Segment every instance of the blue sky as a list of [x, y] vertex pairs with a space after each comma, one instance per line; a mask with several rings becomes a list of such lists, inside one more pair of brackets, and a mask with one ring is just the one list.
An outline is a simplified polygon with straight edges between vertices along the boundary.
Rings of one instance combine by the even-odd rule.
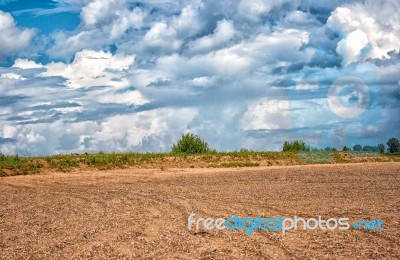
[[345, 145], [375, 145], [386, 142], [389, 137], [399, 136], [400, 64], [400, 4], [397, 0], [375, 1], [253, 0], [212, 1], [206, 0], [150, 0], [146, 1], [120, 0], [64, 0], [44, 1], [0, 0], [0, 152], [7, 154], [42, 155], [77, 152], [168, 151], [182, 133], [191, 132], [198, 134], [214, 148], [227, 151], [245, 148], [256, 150], [280, 150], [285, 140], [301, 139], [310, 145], [322, 148], [329, 146], [341, 149]]

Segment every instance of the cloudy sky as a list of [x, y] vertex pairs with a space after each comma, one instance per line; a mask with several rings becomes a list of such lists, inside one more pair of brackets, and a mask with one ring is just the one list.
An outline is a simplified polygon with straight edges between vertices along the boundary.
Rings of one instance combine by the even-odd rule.
[[301, 139], [314, 146], [320, 147], [333, 146], [374, 145], [385, 142], [390, 137], [399, 136], [400, 116], [400, 2], [396, 0], [341, 1], [295, 0], [138, 0], [0, 0], [0, 152], [7, 154], [42, 155], [77, 152], [167, 151], [182, 133], [193, 132], [203, 138], [214, 148], [227, 151], [243, 148], [258, 150], [280, 150], [284, 140]]

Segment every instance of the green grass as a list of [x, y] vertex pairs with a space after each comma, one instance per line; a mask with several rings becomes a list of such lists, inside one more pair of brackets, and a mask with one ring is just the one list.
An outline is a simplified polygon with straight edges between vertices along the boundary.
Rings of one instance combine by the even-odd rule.
[[336, 160], [340, 160], [340, 156], [335, 156], [332, 152], [326, 151], [312, 151], [308, 152], [299, 152], [298, 155], [298, 159], [300, 162], [309, 163], [331, 163], [335, 158], [336, 163], [337, 162]]
[[221, 163], [221, 167], [227, 167], [225, 168], [234, 167], [255, 167], [260, 166], [260, 164], [256, 162], [253, 162], [248, 161], [244, 162], [233, 162]]
[[362, 152], [358, 154], [354, 152], [304, 152], [300, 153], [292, 152], [287, 152], [251, 151], [243, 149], [239, 151], [229, 152], [217, 152], [213, 151], [209, 153], [192, 155], [182, 154], [160, 153], [111, 153], [85, 154], [73, 155], [69, 154], [44, 157], [31, 157], [9, 156], [0, 155], [0, 176], [18, 175], [38, 173], [44, 171], [56, 171], [67, 172], [79, 169], [98, 169], [103, 170], [121, 168], [144, 168], [165, 169], [170, 167], [175, 168], [216, 167], [246, 167], [319, 163], [347, 163], [365, 161], [400, 161], [400, 154], [375, 154]]
[[14, 175], [20, 175], [33, 173], [37, 173], [41, 169], [45, 166], [44, 165], [33, 158], [25, 157], [19, 157], [18, 155], [14, 156], [8, 156], [0, 155], [0, 176], [4, 176], [8, 175], [7, 172], [11, 172]]

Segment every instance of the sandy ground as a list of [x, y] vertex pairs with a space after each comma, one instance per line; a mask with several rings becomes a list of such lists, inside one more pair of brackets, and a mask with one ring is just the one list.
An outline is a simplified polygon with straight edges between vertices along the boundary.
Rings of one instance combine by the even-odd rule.
[[[106, 259], [166, 259], [170, 258], [189, 259], [318, 259], [381, 258], [400, 259], [400, 163], [367, 163], [360, 164], [270, 167], [245, 169], [212, 169], [116, 170], [104, 172], [54, 173], [0, 178], [0, 259]], [[335, 230], [289, 231], [284, 237], [280, 231], [257, 231], [247, 237], [243, 231], [213, 230], [187, 230], [187, 218], [192, 211], [199, 217], [227, 218], [237, 215], [243, 217], [276, 217], [280, 215], [287, 217], [347, 217], [351, 220], [380, 219], [384, 222], [384, 230], [377, 231], [352, 229], [345, 231]]]

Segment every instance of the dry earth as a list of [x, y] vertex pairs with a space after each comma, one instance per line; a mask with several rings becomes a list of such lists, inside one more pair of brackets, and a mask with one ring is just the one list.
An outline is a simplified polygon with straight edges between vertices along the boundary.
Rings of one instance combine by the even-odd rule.
[[[339, 259], [353, 258], [400, 259], [400, 163], [365, 163], [359, 164], [294, 166], [224, 169], [122, 170], [48, 174], [0, 178], [0, 259], [166, 259], [170, 258], [191, 259], [320, 259], [324, 258]], [[345, 231], [306, 231], [302, 230], [290, 231], [284, 236], [278, 231], [258, 231], [247, 237], [243, 231], [212, 230], [188, 231], [187, 218], [192, 211], [200, 217], [227, 218], [237, 215], [243, 217], [269, 216], [300, 217], [347, 217], [351, 220], [370, 219], [381, 219], [384, 223], [384, 230], [378, 231], [352, 229]]]

